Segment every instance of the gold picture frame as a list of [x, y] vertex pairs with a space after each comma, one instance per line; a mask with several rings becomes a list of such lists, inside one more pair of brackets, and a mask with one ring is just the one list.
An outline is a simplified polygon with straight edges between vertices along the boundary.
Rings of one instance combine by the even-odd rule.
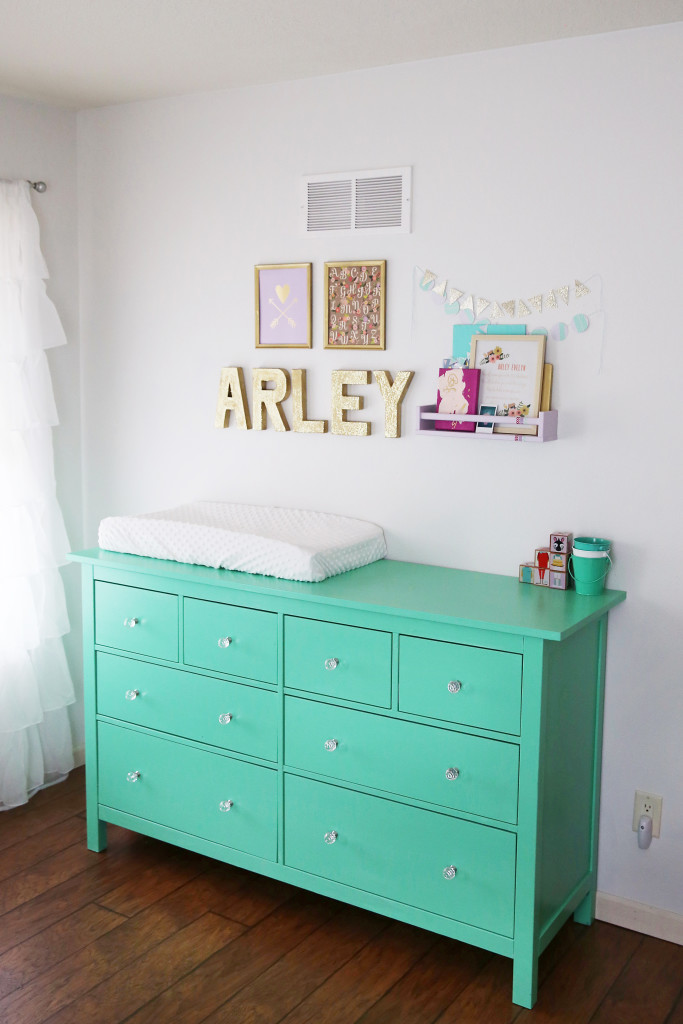
[[312, 263], [308, 263], [264, 264], [255, 266], [255, 347], [272, 349], [283, 348], [312, 348]]
[[325, 349], [346, 349], [376, 351], [385, 350], [386, 289], [386, 260], [352, 260], [328, 262], [324, 264], [325, 311], [324, 315]]
[[538, 426], [525, 426], [515, 422], [518, 416], [537, 418], [541, 408], [546, 338], [544, 334], [491, 334], [472, 335], [469, 362], [470, 367], [481, 371], [478, 401], [479, 405], [496, 406], [496, 416], [510, 416], [512, 426], [494, 424], [494, 433], [532, 434], [537, 436]]

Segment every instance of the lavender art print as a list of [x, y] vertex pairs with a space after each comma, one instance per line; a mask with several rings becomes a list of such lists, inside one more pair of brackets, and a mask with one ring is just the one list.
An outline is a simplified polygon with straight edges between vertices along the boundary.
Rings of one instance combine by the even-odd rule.
[[260, 265], [255, 267], [255, 302], [256, 348], [292, 348], [311, 347], [311, 263], [298, 263], [296, 264]]

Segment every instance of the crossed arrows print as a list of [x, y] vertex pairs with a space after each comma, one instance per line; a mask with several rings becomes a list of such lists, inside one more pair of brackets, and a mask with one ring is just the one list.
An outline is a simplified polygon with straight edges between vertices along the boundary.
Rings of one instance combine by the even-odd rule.
[[[296, 297], [284, 308], [278, 305], [271, 296], [268, 301], [278, 312], [278, 316], [273, 319], [270, 324], [271, 329], [277, 328], [280, 320], [284, 317], [289, 327], [293, 329], [296, 325], [295, 320], [287, 315], [288, 312], [297, 301]], [[289, 294], [289, 285], [276, 286], [275, 290], [280, 303], [284, 304]]]

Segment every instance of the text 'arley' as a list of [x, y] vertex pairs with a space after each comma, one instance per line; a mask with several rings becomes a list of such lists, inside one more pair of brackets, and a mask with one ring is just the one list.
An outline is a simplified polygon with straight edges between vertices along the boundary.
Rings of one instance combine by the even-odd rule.
[[[327, 420], [308, 420], [306, 409], [306, 370], [262, 369], [252, 369], [252, 410], [253, 430], [265, 430], [269, 418], [276, 431], [286, 431], [290, 429], [282, 404], [291, 396], [291, 412], [292, 428], [295, 432], [310, 433], [326, 433], [328, 425]], [[334, 370], [331, 375], [331, 434], [365, 436], [371, 433], [371, 423], [361, 420], [348, 420], [345, 413], [363, 409], [363, 396], [346, 393], [347, 386], [360, 386], [369, 384], [370, 370]], [[228, 427], [231, 412], [239, 428], [251, 429], [243, 372], [241, 367], [224, 367], [221, 371], [215, 426], [219, 428]], [[379, 370], [371, 371], [384, 403], [385, 437], [399, 437], [401, 433], [401, 405], [414, 371], [399, 371], [394, 380], [387, 371]]]

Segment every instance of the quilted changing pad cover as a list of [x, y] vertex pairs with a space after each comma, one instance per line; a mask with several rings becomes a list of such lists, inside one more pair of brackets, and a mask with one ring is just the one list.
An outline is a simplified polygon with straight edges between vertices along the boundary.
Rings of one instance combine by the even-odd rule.
[[109, 517], [100, 522], [98, 540], [101, 548], [128, 553], [307, 582], [316, 582], [385, 557], [387, 544], [380, 526], [361, 520], [322, 512], [219, 502], [199, 501], [161, 512]]

